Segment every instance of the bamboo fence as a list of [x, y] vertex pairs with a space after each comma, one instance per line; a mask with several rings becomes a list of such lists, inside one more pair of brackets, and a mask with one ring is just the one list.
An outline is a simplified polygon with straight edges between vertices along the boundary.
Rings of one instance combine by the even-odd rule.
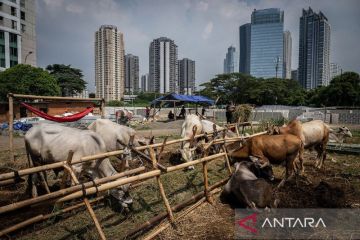
[[[152, 170], [145, 172], [145, 167], [141, 167], [81, 184], [77, 178], [71, 165], [101, 159], [112, 156], [116, 156], [122, 154], [123, 150], [108, 152], [84, 157], [72, 160], [72, 152], [70, 149], [68, 158], [66, 161], [49, 164], [37, 167], [33, 167], [7, 173], [0, 174], [0, 186], [6, 184], [13, 182], [15, 183], [18, 178], [23, 176], [46, 171], [61, 167], [64, 169], [64, 175], [68, 175], [72, 180], [73, 185], [69, 187], [53, 192], [0, 207], [0, 215], [22, 208], [29, 206], [35, 206], [41, 204], [58, 204], [72, 200], [82, 198], [83, 203], [79, 203], [63, 209], [57, 212], [44, 215], [42, 214], [1, 230], [0, 231], [0, 237], [35, 223], [74, 209], [78, 208], [85, 205], [97, 229], [100, 239], [106, 239], [104, 232], [90, 204], [103, 198], [101, 197], [96, 200], [88, 200], [88, 196], [116, 188], [120, 186], [146, 180], [151, 178], [155, 178], [166, 210], [166, 214], [160, 214], [155, 219], [150, 219], [147, 223], [128, 233], [133, 234], [141, 230], [166, 217], [167, 217], [172, 224], [176, 221], [173, 214], [174, 210], [178, 211], [193, 202], [192, 199], [200, 199], [203, 195], [208, 202], [212, 203], [211, 192], [214, 186], [208, 186], [208, 163], [213, 160], [218, 159], [224, 159], [230, 175], [231, 169], [227, 155], [225, 144], [228, 143], [240, 141], [246, 138], [266, 133], [262, 132], [247, 137], [225, 138], [225, 136], [221, 139], [214, 139], [204, 147], [203, 155], [201, 158], [174, 166], [166, 167], [159, 163], [164, 147], [169, 145], [187, 141], [193, 142], [196, 139], [206, 136], [218, 135], [213, 132], [210, 133], [197, 135], [192, 138], [185, 138], [168, 141], [166, 139], [161, 143], [131, 148], [134, 152], [140, 154], [152, 163]], [[161, 175], [171, 172], [181, 170], [196, 164], [203, 164], [204, 191], [200, 194], [194, 195], [191, 199], [177, 206], [171, 207], [161, 181]], [[222, 144], [222, 152], [211, 155], [208, 155], [209, 147], [213, 144]], [[161, 149], [157, 159], [154, 150], [156, 148]], [[144, 150], [148, 150], [150, 157], [140, 152]], [[224, 184], [227, 179], [225, 179], [219, 183]], [[217, 183], [215, 187], [221, 186]]]

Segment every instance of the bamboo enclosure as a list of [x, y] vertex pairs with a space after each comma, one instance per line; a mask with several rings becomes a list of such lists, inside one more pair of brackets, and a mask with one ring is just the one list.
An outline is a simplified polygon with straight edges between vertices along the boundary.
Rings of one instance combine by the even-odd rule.
[[[60, 167], [70, 176], [73, 182], [72, 186], [29, 199], [24, 200], [0, 207], [0, 214], [7, 213], [24, 207], [42, 204], [57, 204], [76, 199], [83, 198], [84, 203], [78, 204], [73, 206], [86, 206], [95, 225], [101, 239], [106, 239], [105, 235], [102, 229], [101, 225], [91, 207], [92, 200], [87, 199], [88, 196], [106, 191], [127, 184], [144, 181], [151, 178], [156, 178], [157, 183], [162, 200], [164, 204], [169, 221], [175, 223], [175, 219], [173, 214], [173, 210], [166, 196], [166, 193], [161, 181], [161, 175], [176, 171], [182, 170], [190, 166], [198, 164], [202, 164], [204, 184], [203, 195], [208, 202], [212, 203], [211, 192], [212, 188], [208, 184], [208, 163], [216, 159], [224, 159], [230, 174], [231, 170], [227, 156], [225, 144], [241, 141], [246, 138], [266, 133], [266, 132], [257, 133], [251, 136], [230, 138], [214, 139], [208, 147], [212, 144], [222, 144], [222, 152], [211, 155], [208, 155], [206, 148], [204, 155], [201, 158], [174, 166], [166, 167], [159, 163], [164, 147], [169, 145], [187, 141], [191, 142], [199, 138], [206, 136], [213, 136], [214, 132], [209, 133], [196, 135], [192, 138], [185, 138], [168, 141], [166, 139], [161, 143], [157, 143], [146, 146], [131, 148], [135, 153], [142, 154], [150, 160], [152, 164], [152, 169], [145, 172], [145, 167], [141, 167], [116, 174], [112, 176], [102, 178], [80, 184], [72, 169], [71, 165], [85, 162], [92, 161], [122, 154], [123, 150], [109, 152], [83, 157], [79, 159], [75, 159], [71, 161], [72, 157], [64, 161], [20, 170], [16, 172], [11, 172], [0, 174], [0, 186], [10, 183], [16, 183], [16, 178], [36, 173], [40, 173]], [[50, 215], [39, 215], [10, 227], [0, 230], [0, 237], [4, 235], [37, 222], [47, 219]], [[12, 97], [25, 97], [22, 95], [9, 95], [9, 110], [13, 102]], [[160, 153], [157, 160], [154, 151], [155, 148], [160, 149]], [[148, 150], [150, 158], [140, 151]], [[67, 211], [68, 207], [54, 214], [59, 214]], [[12, 136], [10, 136], [10, 147], [12, 147]], [[10, 154], [10, 157], [15, 155]]]

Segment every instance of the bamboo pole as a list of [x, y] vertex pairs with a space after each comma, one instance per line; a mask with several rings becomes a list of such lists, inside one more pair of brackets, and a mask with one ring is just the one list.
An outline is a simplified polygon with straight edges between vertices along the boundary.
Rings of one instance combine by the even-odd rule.
[[225, 157], [226, 165], [230, 176], [232, 174], [232, 170], [230, 165], [230, 161], [229, 160], [227, 151], [225, 146], [224, 145], [222, 146], [223, 152], [225, 153]]
[[226, 154], [224, 153], [219, 153], [214, 155], [208, 156], [203, 158], [188, 162], [174, 166], [170, 167], [167, 167], [166, 172], [170, 172], [185, 168], [189, 166], [190, 166], [207, 161], [210, 161], [220, 157], [222, 157]]
[[[142, 230], [144, 230], [154, 225], [158, 222], [167, 217], [168, 215], [166, 211], [165, 211], [153, 217], [147, 221], [135, 228], [128, 232], [127, 233], [125, 239], [129, 238], [138, 232]], [[173, 212], [177, 212], [202, 198], [204, 196], [204, 192], [202, 191], [198, 193], [178, 204], [171, 208]], [[210, 186], [209, 189], [212, 190], [221, 186], [225, 184], [228, 180], [228, 178], [226, 178]]]
[[[99, 221], [98, 220], [93, 209], [92, 208], [90, 203], [87, 197], [85, 195], [83, 200], [88, 211], [95, 225], [100, 237], [100, 239], [105, 240], [106, 240], [106, 238]], [[78, 179], [74, 173], [73, 170], [69, 164], [64, 165], [64, 166], [67, 171], [69, 171], [69, 173], [72, 179], [75, 183], [75, 184], [79, 185], [80, 183]], [[69, 155], [73, 155], [72, 150], [71, 152], [70, 150]], [[69, 163], [71, 163], [71, 158], [68, 158]]]
[[[197, 202], [193, 205], [189, 207], [189, 208], [185, 210], [176, 217], [176, 221], [180, 220], [182, 218], [192, 212], [198, 207], [205, 202], [206, 198], [204, 197]], [[161, 226], [160, 226], [152, 232], [143, 238], [143, 240], [150, 240], [157, 236], [159, 234], [170, 226], [170, 222], [166, 222]]]
[[[115, 181], [105, 183], [97, 187], [91, 187], [86, 189], [86, 196], [97, 193], [97, 192], [101, 192], [118, 187], [122, 185], [123, 185], [137, 181], [142, 180], [148, 179], [159, 175], [161, 174], [161, 170], [154, 170], [149, 172], [126, 178], [119, 179]], [[62, 202], [67, 201], [84, 196], [82, 191], [77, 191], [73, 193], [65, 196], [57, 200], [56, 202]]]
[[[172, 223], [174, 221], [174, 217], [172, 212], [171, 207], [167, 198], [165, 192], [164, 188], [161, 182], [160, 175], [158, 176], [156, 176], [156, 178], [159, 188], [161, 196], [167, 211], [169, 219]], [[150, 156], [153, 162], [153, 167], [154, 169], [158, 169], [157, 165], [157, 161], [155, 155], [155, 153], [152, 147], [149, 147], [149, 150]]]
[[[0, 214], [1, 214], [21, 208], [42, 202], [57, 198], [62, 197], [75, 192], [82, 189], [82, 185], [76, 185], [71, 187], [63, 189], [53, 192], [49, 194], [38, 196], [38, 197], [25, 200], [18, 202], [13, 203], [5, 206], [0, 207]], [[97, 179], [93, 182], [91, 181], [84, 183], [83, 184], [85, 188], [88, 188], [94, 186], [94, 182], [96, 184], [103, 184], [128, 175], [135, 174], [141, 172], [145, 170], [145, 167], [140, 167], [135, 169], [120, 173], [114, 175], [109, 177]]]
[[[41, 214], [34, 217], [26, 220], [10, 227], [0, 231], [0, 237], [10, 233], [11, 232], [18, 230], [27, 226], [53, 217], [73, 210], [81, 207], [85, 205], [85, 203], [83, 202], [60, 210], [56, 212], [47, 214], [45, 215]], [[91, 203], [102, 200], [105, 197], [101, 196], [90, 200], [88, 201]]]
[[14, 151], [13, 138], [13, 123], [14, 117], [13, 100], [13, 94], [11, 93], [8, 94], [9, 108], [9, 143], [10, 161], [15, 161]]
[[[49, 170], [56, 168], [63, 167], [66, 161], [62, 161], [64, 162], [59, 162], [31, 168], [24, 169], [18, 171], [20, 177], [21, 176], [28, 175], [34, 173], [42, 171]], [[72, 165], [75, 164], [94, 160], [108, 157], [118, 155], [123, 153], [123, 149], [115, 151], [104, 153], [94, 155], [86, 156], [76, 160], [72, 161]], [[165, 146], [181, 142], [190, 140], [190, 138], [184, 138], [168, 141], [164, 144], [162, 143], [158, 143], [146, 146], [142, 146], [134, 148], [139, 151], [144, 150], [150, 146], [154, 148], [157, 147]], [[264, 131], [265, 132], [261, 132], [245, 137], [240, 137], [230, 138], [226, 139], [227, 143], [236, 142], [240, 140], [260, 135], [266, 134], [268, 132]], [[9, 179], [15, 177], [14, 171], [9, 173], [0, 174], [0, 181]], [[225, 140], [221, 139], [217, 139], [219, 140], [214, 140], [214, 144], [223, 143]], [[199, 134], [193, 138], [197, 138], [205, 136], [205, 134]], [[212, 132], [207, 135], [212, 135]]]
[[104, 119], [105, 117], [105, 99], [103, 98], [101, 98], [101, 106], [100, 104], [101, 118]]
[[100, 98], [82, 98], [66, 97], [48, 96], [31, 95], [19, 94], [13, 94], [11, 95], [15, 98], [33, 99], [38, 99], [55, 100], [63, 100], [72, 101], [70, 100], [77, 101], [102, 101], [102, 99]]

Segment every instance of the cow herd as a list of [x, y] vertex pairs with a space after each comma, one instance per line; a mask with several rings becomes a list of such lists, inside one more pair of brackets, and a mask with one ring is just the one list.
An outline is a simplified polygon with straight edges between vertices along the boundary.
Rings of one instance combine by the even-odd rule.
[[[247, 206], [252, 208], [261, 207], [276, 207], [277, 203], [271, 198], [272, 186], [267, 180], [273, 180], [272, 164], [284, 164], [286, 168], [286, 175], [279, 185], [281, 187], [294, 173], [303, 174], [304, 170], [302, 157], [304, 149], [314, 148], [318, 154], [317, 165], [320, 169], [326, 156], [325, 148], [331, 133], [338, 139], [351, 136], [351, 132], [345, 126], [336, 131], [331, 130], [328, 126], [321, 121], [315, 121], [304, 123], [294, 120], [286, 126], [280, 127], [273, 127], [269, 130], [267, 135], [261, 135], [250, 138], [246, 141], [225, 144], [231, 164], [235, 165], [235, 170], [229, 181], [224, 188], [223, 195], [232, 195]], [[148, 139], [138, 135], [134, 129], [114, 123], [107, 119], [99, 119], [88, 126], [87, 131], [56, 124], [42, 123], [31, 128], [25, 136], [25, 144], [30, 166], [36, 166], [64, 161], [69, 157], [69, 151], [73, 152], [72, 159], [79, 159], [84, 156], [93, 155], [109, 151], [124, 150], [124, 154], [119, 156], [121, 172], [128, 167], [128, 160], [133, 158], [129, 149], [129, 144], [135, 147], [153, 144], [153, 139]], [[85, 176], [95, 179], [115, 175], [117, 172], [107, 157], [97, 160], [74, 164], [73, 169], [76, 175], [80, 179]], [[182, 126], [181, 133], [182, 138], [187, 137], [191, 138], [195, 135], [211, 132], [215, 129], [224, 132], [227, 139], [238, 136], [233, 132], [215, 125], [210, 121], [202, 119], [198, 115], [188, 114]], [[131, 205], [132, 200], [128, 192], [130, 187], [126, 185], [110, 191], [110, 195], [116, 199], [122, 207], [127, 208]], [[183, 161], [193, 161], [197, 145], [190, 141], [181, 143], [180, 151]], [[29, 189], [33, 196], [37, 195], [36, 183], [39, 176], [47, 182], [47, 175], [32, 174], [29, 178]], [[59, 171], [54, 170], [56, 177]]]
[[[315, 120], [304, 123], [294, 120], [281, 127], [273, 126], [267, 131], [267, 134], [255, 136], [239, 143], [227, 144], [226, 147], [229, 159], [231, 164], [235, 165], [235, 170], [225, 187], [222, 196], [235, 197], [238, 202], [250, 208], [263, 207], [272, 207], [278, 205], [269, 199], [271, 186], [266, 180], [273, 180], [274, 177], [271, 169], [272, 164], [281, 165], [285, 165], [285, 176], [277, 187], [280, 188], [295, 174], [304, 175], [303, 153], [305, 149], [316, 150], [317, 156], [315, 166], [320, 169], [323, 165], [326, 158], [326, 146], [330, 138], [336, 141], [342, 142], [344, 138], [353, 136], [347, 127], [341, 127], [337, 130], [333, 130], [321, 120]], [[196, 135], [210, 130], [205, 127], [204, 120], [201, 120], [194, 115], [186, 118], [182, 128], [182, 137], [191, 137], [191, 129], [197, 129]], [[190, 148], [188, 144], [184, 144], [182, 150], [182, 155], [185, 161], [191, 160], [195, 147]], [[227, 129], [226, 137], [232, 137], [233, 133]]]

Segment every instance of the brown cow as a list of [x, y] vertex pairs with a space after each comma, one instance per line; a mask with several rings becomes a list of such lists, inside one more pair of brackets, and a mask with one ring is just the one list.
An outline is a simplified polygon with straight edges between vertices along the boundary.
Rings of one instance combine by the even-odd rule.
[[286, 163], [286, 174], [284, 179], [280, 183], [278, 187], [281, 187], [293, 174], [294, 166], [294, 162], [298, 154], [301, 162], [302, 160], [303, 148], [303, 144], [301, 140], [297, 137], [293, 135], [289, 134], [283, 135], [272, 135], [274, 136], [264, 135], [256, 136], [246, 141], [244, 145], [237, 150], [233, 151], [228, 154], [232, 162], [245, 160], [249, 158], [254, 161], [259, 162], [262, 167], [269, 165], [270, 163], [275, 164], [280, 164], [284, 162]]
[[[303, 141], [305, 149], [311, 149], [315, 148], [318, 154], [317, 159], [315, 166], [320, 169], [322, 167], [323, 163], [326, 158], [326, 146], [329, 140], [329, 136], [330, 130], [329, 126], [324, 123], [323, 121], [319, 120], [315, 120], [301, 124], [301, 122], [297, 120], [292, 120], [287, 126], [281, 127], [274, 127], [270, 130], [270, 134], [291, 134], [299, 137]], [[301, 167], [301, 171], [304, 172], [303, 162], [300, 159]]]

